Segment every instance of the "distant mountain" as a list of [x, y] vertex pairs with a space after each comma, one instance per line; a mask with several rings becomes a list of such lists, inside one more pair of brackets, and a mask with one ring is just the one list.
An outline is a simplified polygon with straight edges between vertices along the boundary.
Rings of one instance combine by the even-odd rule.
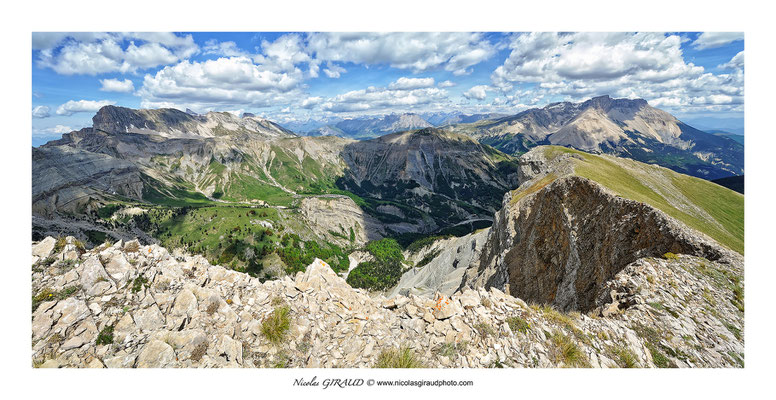
[[664, 166], [679, 172], [708, 179], [744, 174], [744, 158], [743, 145], [730, 138], [717, 136], [701, 131], [682, 122], [666, 112], [650, 106], [644, 99], [613, 99], [608, 96], [601, 96], [579, 103], [564, 102], [551, 104], [543, 108], [530, 109], [512, 116], [463, 124], [456, 124], [448, 127], [451, 131], [467, 134], [506, 153], [521, 154], [538, 145], [559, 145], [589, 152], [611, 154]]
[[487, 221], [498, 207], [504, 193], [517, 185], [515, 159], [469, 137], [430, 128], [408, 131], [404, 128], [421, 121], [417, 115], [394, 115], [365, 122], [375, 129], [404, 129], [404, 133], [393, 133], [369, 140], [357, 141], [332, 136], [340, 132], [335, 128], [322, 128], [319, 132], [327, 137], [301, 137], [270, 121], [248, 115], [241, 118], [228, 113], [211, 112], [205, 115], [193, 115], [172, 109], [140, 110], [108, 106], [99, 110], [93, 119], [94, 127], [72, 132], [33, 150], [33, 213], [47, 218], [56, 215], [91, 215], [109, 203], [147, 203], [170, 206], [203, 205], [218, 203], [242, 203], [260, 200], [272, 206], [291, 207], [303, 196], [352, 193], [361, 197], [359, 205], [383, 223], [389, 232], [429, 232], [469, 220]]
[[378, 117], [362, 117], [344, 120], [335, 124], [334, 128], [339, 129], [345, 137], [360, 139], [375, 137], [390, 133], [422, 128], [431, 127], [432, 125], [417, 114], [409, 113], [393, 114]]
[[712, 131], [724, 131], [740, 135], [744, 135], [745, 133], [744, 121], [740, 118], [727, 118], [706, 117], [702, 118], [685, 118], [684, 122], [695, 127], [696, 128], [707, 132]]
[[467, 136], [451, 133], [435, 128], [389, 134], [374, 139], [350, 143], [343, 148], [342, 156], [347, 166], [344, 177], [338, 180], [338, 186], [363, 197], [384, 200], [385, 204], [377, 208], [378, 211], [393, 214], [400, 220], [416, 221], [421, 220], [428, 221], [424, 229], [430, 231], [436, 226], [440, 227], [459, 223], [463, 221], [489, 219], [500, 205], [504, 192], [517, 185], [517, 167], [513, 158]]
[[717, 131], [712, 130], [708, 131], [705, 131], [712, 134], [716, 136], [725, 137], [732, 139], [741, 144], [744, 145], [744, 135], [737, 134], [729, 132], [723, 131]]
[[123, 107], [107, 106], [101, 108], [93, 118], [93, 130], [114, 133], [128, 133], [151, 134], [172, 138], [194, 138], [213, 137], [238, 133], [251, 133], [269, 137], [291, 137], [294, 133], [277, 124], [262, 118], [252, 116], [238, 117], [226, 112], [209, 112], [204, 115], [199, 115], [180, 111], [176, 109], [144, 109], [136, 110]]

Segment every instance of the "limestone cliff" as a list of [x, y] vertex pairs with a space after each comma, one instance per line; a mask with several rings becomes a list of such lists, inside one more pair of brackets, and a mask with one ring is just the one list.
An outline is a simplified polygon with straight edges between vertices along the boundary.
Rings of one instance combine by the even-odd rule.
[[[743, 258], [706, 235], [694, 230], [652, 205], [623, 197], [598, 182], [577, 174], [575, 170], [588, 166], [589, 161], [574, 152], [545, 157], [548, 149], [539, 147], [522, 157], [520, 172], [524, 180], [519, 189], [505, 195], [503, 207], [497, 214], [476, 266], [468, 270], [461, 287], [494, 287], [504, 290], [508, 287], [511, 294], [526, 300], [542, 304], [551, 304], [560, 309], [588, 311], [596, 307], [596, 296], [601, 287], [627, 265], [643, 257], [658, 257], [666, 253], [682, 253], [725, 262], [743, 268]], [[678, 206], [668, 200], [659, 202], [670, 213]], [[660, 200], [659, 191], [649, 191], [648, 195]], [[630, 186], [612, 186], [626, 192]], [[628, 179], [639, 180], [637, 175], [626, 175]], [[743, 199], [730, 194], [737, 200], [743, 208]], [[610, 162], [613, 158], [598, 161]], [[710, 223], [717, 221], [710, 217]]]

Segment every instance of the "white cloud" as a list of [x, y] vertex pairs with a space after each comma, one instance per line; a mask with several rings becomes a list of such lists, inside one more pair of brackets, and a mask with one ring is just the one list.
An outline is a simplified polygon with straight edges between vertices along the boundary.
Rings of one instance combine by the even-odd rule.
[[440, 82], [437, 87], [444, 88], [456, 86], [456, 83], [453, 82], [449, 80], [445, 80], [447, 81]]
[[[607, 94], [613, 97], [644, 98], [654, 105], [692, 109], [718, 110], [727, 107], [737, 109], [743, 100], [743, 71], [738, 69], [728, 74], [714, 74], [706, 72], [704, 68], [684, 61], [681, 48], [682, 37], [657, 33], [581, 33], [567, 34], [545, 33], [515, 35], [509, 45], [511, 52], [506, 61], [491, 74], [493, 85], [502, 91], [502, 96], [515, 95], [514, 91], [529, 88], [532, 93], [519, 95], [507, 101], [522, 104], [531, 104], [533, 97], [579, 101], [598, 95]], [[743, 53], [737, 61], [743, 62]]]
[[55, 135], [60, 135], [74, 131], [74, 129], [69, 126], [57, 125], [56, 126], [39, 129], [34, 128], [32, 132], [34, 137], [40, 137], [42, 138], [51, 137]]
[[101, 86], [100, 91], [113, 92], [132, 92], [134, 89], [134, 85], [132, 81], [128, 79], [122, 81], [117, 79], [100, 79]]
[[400, 77], [396, 81], [389, 84], [388, 89], [399, 89], [406, 90], [426, 88], [433, 87], [435, 83], [435, 79], [431, 77], [423, 78], [415, 78]]
[[60, 105], [56, 111], [57, 115], [69, 116], [81, 112], [96, 112], [103, 106], [116, 104], [115, 102], [107, 100], [94, 101], [84, 100], [79, 100], [77, 101], [71, 100], [61, 105]]
[[302, 63], [310, 62], [311, 58], [305, 50], [302, 38], [297, 34], [288, 34], [280, 37], [273, 42], [262, 41], [262, 45], [263, 55], [258, 55], [253, 59], [258, 63], [263, 64], [265, 68], [277, 71], [288, 71], [296, 69], [296, 65]]
[[229, 105], [262, 107], [291, 101], [300, 95], [298, 87], [303, 79], [303, 73], [297, 68], [291, 66], [291, 70], [283, 71], [278, 69], [278, 64], [270, 60], [265, 64], [256, 64], [247, 57], [226, 57], [200, 62], [185, 60], [173, 66], [164, 67], [154, 75], [146, 74], [142, 86], [137, 92], [146, 104], [172, 103], [181, 106], [190, 106], [195, 109], [208, 109], [215, 105]]
[[355, 112], [392, 111], [414, 109], [419, 106], [433, 104], [440, 105], [447, 102], [447, 93], [444, 89], [434, 88], [402, 89], [396, 89], [372, 86], [365, 89], [352, 91], [326, 99], [321, 105], [321, 110], [339, 113]]
[[67, 75], [79, 74], [92, 75], [113, 72], [135, 72], [139, 69], [144, 69], [173, 63], [197, 53], [198, 48], [191, 35], [179, 36], [172, 33], [33, 33], [33, 49], [40, 50], [36, 61], [40, 67], [49, 68], [60, 74]]
[[47, 133], [60, 134], [68, 133], [73, 131], [72, 127], [60, 125], [56, 125], [55, 127], [43, 129], [43, 131]]
[[47, 106], [37, 106], [32, 109], [32, 117], [35, 118], [46, 118], [50, 116], [50, 108]]
[[307, 50], [317, 61], [332, 61], [371, 64], [387, 64], [396, 68], [411, 70], [416, 73], [440, 68], [459, 74], [470, 73], [469, 67], [477, 64], [495, 54], [495, 48], [482, 34], [457, 32], [447, 33], [401, 33], [314, 33], [307, 36]]
[[309, 97], [302, 101], [300, 105], [303, 108], [307, 109], [311, 109], [317, 105], [321, 104], [323, 100], [323, 97], [319, 97], [315, 96], [317, 97]]
[[735, 70], [744, 68], [744, 52], [743, 50], [738, 53], [728, 62], [724, 64], [718, 66], [718, 68], [725, 69], [731, 69]]
[[241, 56], [246, 57], [251, 57], [248, 53], [237, 47], [236, 43], [232, 41], [220, 42], [214, 39], [212, 39], [205, 42], [205, 47], [202, 48], [204, 54], [212, 54], [220, 56], [231, 57]]
[[342, 75], [340, 74], [347, 72], [347, 70], [335, 64], [331, 63], [327, 63], [327, 67], [322, 71], [330, 78], [338, 78]]
[[487, 96], [487, 90], [490, 88], [486, 85], [477, 85], [464, 92], [463, 96], [468, 99], [484, 100]]
[[693, 42], [693, 46], [700, 50], [714, 48], [722, 46], [731, 43], [735, 41], [744, 40], [744, 32], [704, 32]]

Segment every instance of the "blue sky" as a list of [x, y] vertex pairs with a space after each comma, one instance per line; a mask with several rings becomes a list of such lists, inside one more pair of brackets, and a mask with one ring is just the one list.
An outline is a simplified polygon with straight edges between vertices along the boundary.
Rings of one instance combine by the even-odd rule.
[[279, 122], [404, 112], [457, 111], [468, 113], [493, 112], [512, 114], [558, 101], [581, 101], [597, 95], [646, 99], [651, 105], [667, 110], [681, 119], [711, 125], [718, 123], [743, 127], [744, 69], [744, 42], [742, 33], [330, 33], [45, 33], [32, 33], [32, 137], [34, 146], [59, 137], [64, 133], [90, 125], [95, 111], [107, 103], [134, 108], [174, 107], [203, 113], [209, 111], [251, 112]]

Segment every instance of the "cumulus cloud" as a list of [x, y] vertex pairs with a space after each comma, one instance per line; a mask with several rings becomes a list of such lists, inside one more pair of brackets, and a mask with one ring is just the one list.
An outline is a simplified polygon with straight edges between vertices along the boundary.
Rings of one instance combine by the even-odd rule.
[[90, 75], [113, 72], [134, 72], [138, 70], [170, 64], [189, 57], [199, 50], [191, 35], [179, 36], [172, 33], [33, 33], [33, 49], [39, 50], [36, 61], [38, 66], [51, 69], [60, 74], [67, 75], [81, 74]]
[[117, 79], [101, 79], [100, 82], [102, 86], [99, 90], [109, 92], [132, 92], [134, 89], [134, 85], [132, 81], [128, 79], [122, 81]]
[[722, 46], [731, 43], [735, 41], [744, 40], [744, 32], [703, 32], [693, 43], [694, 47], [700, 50], [714, 48]]
[[331, 61], [370, 64], [387, 64], [395, 68], [411, 70], [416, 73], [441, 68], [459, 75], [472, 72], [468, 69], [495, 54], [495, 48], [482, 34], [457, 32], [447, 33], [400, 33], [315, 33], [307, 35], [307, 50], [317, 61]]
[[347, 70], [346, 69], [335, 64], [329, 63], [327, 63], [327, 67], [323, 71], [326, 75], [327, 77], [332, 78], [338, 78], [342, 75], [340, 74], [347, 72]]
[[43, 129], [43, 131], [47, 133], [58, 134], [62, 134], [72, 132], [73, 130], [71, 127], [67, 126], [60, 125], [56, 125], [56, 126], [49, 128]]
[[322, 102], [324, 98], [320, 97], [316, 96], [317, 97], [309, 97], [302, 101], [300, 105], [303, 108], [307, 109], [311, 109]]
[[409, 89], [401, 89], [386, 87], [371, 87], [365, 89], [352, 91], [329, 98], [321, 104], [321, 110], [338, 113], [357, 112], [365, 112], [408, 109], [433, 103], [442, 103], [447, 101], [447, 92], [443, 89], [433, 87]]
[[35, 118], [46, 118], [50, 116], [50, 108], [47, 106], [37, 106], [32, 109], [32, 117]]
[[447, 81], [440, 82], [437, 87], [444, 88], [456, 86], [456, 83], [453, 82], [449, 80], [445, 80]]
[[463, 96], [468, 99], [484, 100], [487, 96], [487, 90], [490, 88], [486, 85], [477, 85], [464, 92]]
[[547, 33], [517, 34], [508, 45], [511, 51], [504, 63], [491, 74], [491, 81], [505, 96], [530, 85], [534, 92], [514, 100], [523, 103], [531, 101], [528, 97], [561, 98], [575, 102], [606, 93], [614, 97], [644, 98], [654, 105], [701, 110], [718, 110], [725, 106], [721, 101], [728, 101], [727, 106], [734, 110], [743, 100], [743, 73], [740, 69], [728, 74], [714, 74], [706, 72], [704, 68], [684, 61], [681, 48], [682, 39], [678, 36], [659, 33], [579, 33], [567, 34]]
[[214, 39], [212, 39], [205, 42], [205, 45], [202, 50], [205, 55], [213, 54], [218, 56], [233, 57], [240, 56], [247, 57], [251, 56], [249, 54], [238, 47], [235, 42], [232, 41], [220, 42]]
[[115, 102], [107, 100], [94, 101], [86, 100], [79, 100], [77, 101], [71, 100], [57, 107], [56, 114], [58, 115], [69, 116], [81, 112], [96, 112], [103, 106], [116, 104]]
[[724, 64], [718, 66], [718, 68], [725, 69], [731, 69], [735, 70], [744, 68], [744, 51], [741, 51], [735, 55], [730, 61]]
[[60, 135], [74, 131], [74, 129], [69, 126], [60, 125], [56, 125], [56, 126], [39, 129], [34, 128], [32, 132], [34, 137], [39, 137], [43, 138], [50, 137], [57, 135]]
[[142, 88], [137, 91], [146, 104], [172, 103], [178, 105], [192, 105], [191, 108], [202, 109], [213, 108], [208, 105], [249, 105], [261, 107], [290, 101], [299, 95], [299, 85], [303, 79], [303, 73], [297, 68], [290, 66], [290, 70], [283, 71], [270, 59], [267, 64], [256, 64], [248, 57], [224, 57], [218, 59], [199, 62], [187, 60], [161, 69], [154, 75], [145, 74]]
[[433, 87], [435, 82], [434, 78], [429, 77], [427, 78], [413, 78], [401, 77], [395, 81], [389, 84], [388, 89], [397, 89], [406, 90], [426, 88]]

